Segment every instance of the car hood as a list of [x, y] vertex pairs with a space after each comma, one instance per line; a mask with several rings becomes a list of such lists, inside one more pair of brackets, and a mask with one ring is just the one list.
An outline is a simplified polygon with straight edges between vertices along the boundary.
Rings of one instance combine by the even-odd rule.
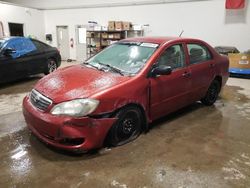
[[94, 94], [105, 90], [126, 81], [130, 79], [130, 77], [122, 76], [118, 74], [110, 72], [105, 72], [101, 71], [81, 65], [76, 65], [74, 66], [68, 67], [60, 69], [53, 73], [43, 78], [35, 85], [35, 89], [44, 95], [52, 99], [54, 103], [59, 103], [61, 102], [79, 98], [87, 98]]

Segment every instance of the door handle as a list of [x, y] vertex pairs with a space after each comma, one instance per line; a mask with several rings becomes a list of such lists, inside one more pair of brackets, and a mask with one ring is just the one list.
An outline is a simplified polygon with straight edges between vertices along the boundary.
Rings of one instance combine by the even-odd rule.
[[189, 72], [185, 72], [181, 75], [184, 77], [190, 77], [191, 75], [191, 73]]

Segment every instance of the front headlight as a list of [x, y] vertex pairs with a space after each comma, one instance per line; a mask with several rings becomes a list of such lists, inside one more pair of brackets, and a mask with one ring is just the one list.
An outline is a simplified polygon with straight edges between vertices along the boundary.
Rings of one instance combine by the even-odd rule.
[[81, 117], [89, 114], [93, 112], [97, 107], [99, 103], [99, 101], [94, 99], [77, 99], [71, 101], [65, 102], [58, 104], [52, 108], [51, 113], [54, 115], [66, 115], [76, 117]]

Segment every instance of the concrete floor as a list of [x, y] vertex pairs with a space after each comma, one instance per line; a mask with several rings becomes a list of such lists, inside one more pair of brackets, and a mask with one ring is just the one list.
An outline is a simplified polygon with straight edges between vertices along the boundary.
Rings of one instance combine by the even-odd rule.
[[[219, 99], [213, 107], [206, 107], [197, 103], [153, 123], [151, 130], [133, 142], [123, 146], [111, 149], [105, 148], [91, 154], [74, 155], [55, 150], [42, 143], [28, 132], [21, 111], [21, 102], [23, 97], [28, 92], [42, 75], [5, 85], [0, 87], [0, 152], [0, 187], [94, 187], [138, 187], [142, 188], [151, 187], [171, 187], [175, 188], [193, 187], [250, 187], [250, 80], [244, 79], [230, 78]], [[64, 66], [69, 65], [64, 62]]]

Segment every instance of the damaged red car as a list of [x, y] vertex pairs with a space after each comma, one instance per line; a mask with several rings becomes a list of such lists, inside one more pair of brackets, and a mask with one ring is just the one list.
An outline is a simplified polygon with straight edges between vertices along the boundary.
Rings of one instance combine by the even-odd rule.
[[102, 147], [104, 143], [113, 146], [121, 145], [137, 138], [142, 132], [147, 130], [151, 122], [163, 116], [190, 104], [196, 101], [200, 101], [206, 105], [212, 105], [216, 100], [221, 89], [225, 84], [229, 76], [228, 71], [229, 62], [227, 58], [220, 55], [209, 45], [201, 40], [182, 38], [160, 37], [142, 37], [122, 40], [108, 47], [82, 64], [63, 68], [45, 77], [39, 81], [29, 95], [23, 99], [23, 113], [29, 129], [39, 138], [46, 143], [65, 150], [84, 151]]

